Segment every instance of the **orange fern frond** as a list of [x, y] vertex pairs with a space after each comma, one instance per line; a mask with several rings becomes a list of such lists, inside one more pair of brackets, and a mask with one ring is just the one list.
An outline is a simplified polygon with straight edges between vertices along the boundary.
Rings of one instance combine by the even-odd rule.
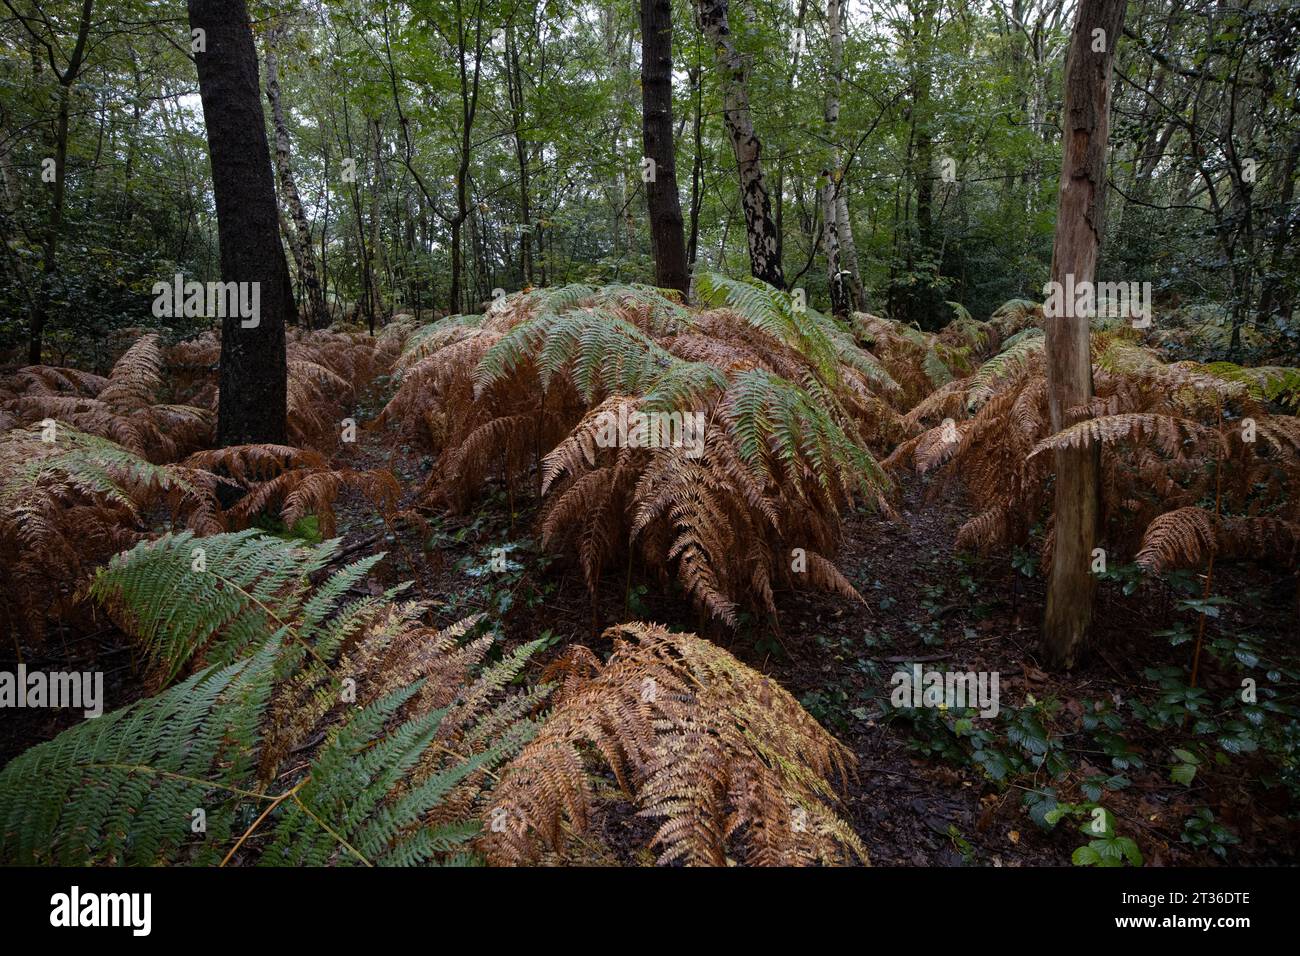
[[786, 691], [707, 640], [636, 622], [608, 630], [615, 650], [602, 668], [588, 651], [577, 664], [594, 675], [584, 680], [573, 670], [555, 709], [535, 739], [504, 770], [487, 817], [505, 822], [486, 833], [482, 842], [492, 862], [510, 864], [532, 863], [548, 853], [572, 858], [578, 845], [574, 838], [589, 830], [599, 808], [591, 774], [598, 764], [610, 770], [624, 794], [635, 801], [640, 814], [662, 821], [652, 840], [662, 864], [723, 865], [733, 852], [752, 865], [867, 862], [867, 853], [856, 834], [833, 811], [831, 777], [844, 778], [853, 760], [851, 753], [821, 728]]

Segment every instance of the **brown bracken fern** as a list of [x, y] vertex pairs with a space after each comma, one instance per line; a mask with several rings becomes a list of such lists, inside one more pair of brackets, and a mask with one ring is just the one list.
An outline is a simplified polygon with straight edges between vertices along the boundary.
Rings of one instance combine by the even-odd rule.
[[[899, 446], [885, 462], [887, 468], [910, 467], [941, 476], [936, 489], [959, 478], [978, 509], [958, 532], [957, 545], [983, 550], [1026, 542], [1031, 527], [1048, 515], [1053, 448], [1098, 447], [1101, 461], [1103, 544], [1153, 571], [1199, 565], [1213, 554], [1289, 563], [1295, 560], [1294, 532], [1300, 513], [1300, 418], [1282, 413], [1269, 401], [1286, 399], [1287, 369], [1270, 369], [1260, 376], [1231, 364], [1164, 363], [1155, 352], [1135, 343], [1136, 333], [1123, 329], [1093, 332], [1095, 398], [1087, 408], [1071, 410], [1086, 417], [1056, 434], [1050, 428], [1040, 339], [1023, 332], [975, 374], [939, 389], [909, 412], [908, 421], [932, 426]], [[1220, 518], [1203, 505], [1218, 499]], [[1050, 561], [1050, 520], [1044, 555]]]
[[661, 863], [723, 865], [733, 858], [754, 865], [867, 862], [867, 853], [856, 835], [830, 807], [835, 796], [828, 778], [843, 778], [853, 759], [851, 753], [820, 727], [785, 690], [705, 639], [635, 622], [605, 632], [616, 641], [612, 655], [603, 665], [586, 648], [576, 647], [553, 675], [562, 679], [558, 704], [535, 739], [508, 765], [494, 794], [483, 842], [490, 862], [513, 864], [581, 858], [597, 807], [596, 771], [607, 769], [626, 798], [634, 800], [640, 814], [660, 823], [651, 841]]
[[27, 425], [53, 418], [82, 432], [111, 440], [155, 464], [171, 461], [210, 442], [214, 417], [208, 409], [179, 404], [157, 404], [157, 395], [162, 391], [164, 355], [156, 335], [151, 334], [140, 337], [118, 360], [107, 379], [70, 370], [40, 366], [23, 368], [0, 386], [0, 408], [10, 425]]
[[[513, 497], [531, 473], [544, 500], [539, 521], [546, 546], [576, 555], [593, 595], [605, 569], [634, 557], [665, 582], [675, 579], [694, 605], [712, 617], [733, 625], [744, 607], [775, 621], [775, 593], [782, 588], [815, 586], [858, 599], [854, 586], [834, 567], [842, 510], [857, 499], [887, 508], [888, 483], [868, 448], [888, 429], [902, 427], [889, 399], [899, 391], [886, 369], [830, 319], [793, 307], [789, 296], [764, 286], [699, 277], [713, 309], [700, 312], [645, 286], [566, 287], [511, 297], [483, 316], [455, 316], [411, 332], [395, 365], [401, 385], [381, 417], [439, 456], [424, 490], [425, 501], [465, 508], [487, 481], [500, 480]], [[699, 416], [698, 444], [603, 441], [609, 422], [640, 413]]]

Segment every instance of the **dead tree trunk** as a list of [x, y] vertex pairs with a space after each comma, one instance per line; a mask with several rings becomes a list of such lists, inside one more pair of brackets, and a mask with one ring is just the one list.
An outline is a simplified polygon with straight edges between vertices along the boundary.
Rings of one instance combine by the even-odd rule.
[[[1114, 49], [1121, 33], [1126, 0], [1081, 0], [1067, 61], [1063, 116], [1063, 160], [1051, 276], [1057, 290], [1072, 276], [1074, 286], [1093, 283], [1102, 236], [1106, 180], [1105, 168]], [[1053, 552], [1040, 653], [1051, 667], [1068, 668], [1075, 664], [1090, 628], [1095, 580], [1090, 570], [1099, 514], [1099, 450], [1098, 446], [1062, 449], [1055, 453], [1055, 514]], [[1093, 396], [1089, 315], [1076, 315], [1072, 304], [1045, 318], [1048, 401], [1052, 430], [1058, 432], [1078, 419], [1069, 412], [1088, 403]]]
[[285, 318], [292, 308], [292, 288], [279, 231], [274, 179], [261, 100], [257, 57], [245, 0], [188, 0], [190, 28], [203, 31], [205, 50], [195, 57], [212, 171], [223, 282], [246, 283], [258, 292], [259, 308], [255, 316], [241, 316], [238, 310], [228, 310], [222, 325], [217, 436], [218, 446], [286, 442], [286, 367]]
[[278, 46], [283, 33], [283, 27], [277, 26], [271, 29], [267, 38], [265, 61], [267, 73], [266, 84], [266, 95], [271, 106], [273, 126], [275, 131], [275, 163], [284, 200], [288, 207], [293, 226], [290, 244], [308, 305], [308, 328], [323, 327], [329, 324], [321, 288], [317, 275], [311, 242], [311, 231], [297, 187], [290, 160], [290, 138], [282, 104], [278, 65]]
[[676, 177], [672, 111], [672, 0], [641, 0], [643, 131], [644, 156], [654, 164], [647, 169], [646, 191], [657, 285], [686, 293], [688, 285], [682, 215]]
[[728, 19], [728, 0], [698, 0], [702, 30], [714, 48], [718, 67], [722, 78], [724, 102], [724, 123], [737, 161], [742, 203], [745, 216], [752, 275], [779, 289], [786, 288], [782, 265], [780, 236], [775, 224], [761, 160], [762, 145], [754, 130], [747, 91], [748, 64], [732, 42]]

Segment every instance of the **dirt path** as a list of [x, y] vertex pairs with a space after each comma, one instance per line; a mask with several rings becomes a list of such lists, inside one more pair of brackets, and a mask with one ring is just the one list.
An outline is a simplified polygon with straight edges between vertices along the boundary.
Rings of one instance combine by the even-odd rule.
[[[954, 499], [927, 500], [917, 479], [903, 478], [899, 522], [859, 512], [847, 521], [839, 566], [869, 602], [867, 608], [804, 593], [789, 596], [784, 611], [786, 655], [765, 661], [770, 671], [859, 755], [859, 779], [850, 787], [846, 809], [877, 865], [961, 865], [968, 862], [998, 865], [1063, 862], [1057, 849], [1025, 832], [1030, 821], [1019, 816], [1015, 794], [983, 799], [979, 775], [916, 756], [908, 747], [908, 733], [885, 717], [891, 674], [913, 661], [944, 670], [991, 670], [997, 660], [1003, 698], [1022, 696], [1025, 672], [1019, 662], [1035, 636], [1021, 619], [1035, 620], [1024, 594], [1012, 595], [1003, 581], [990, 582], [953, 553], [952, 542], [965, 513]], [[1009, 649], [1018, 661], [1004, 659]]]

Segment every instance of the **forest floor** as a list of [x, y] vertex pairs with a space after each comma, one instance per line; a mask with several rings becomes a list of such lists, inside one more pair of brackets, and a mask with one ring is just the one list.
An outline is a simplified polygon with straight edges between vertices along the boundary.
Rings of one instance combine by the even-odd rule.
[[[521, 492], [511, 512], [510, 496], [498, 487], [466, 515], [430, 514], [427, 552], [416, 535], [385, 564], [384, 585], [413, 577], [419, 595], [443, 604], [444, 624], [481, 609], [500, 621], [507, 645], [544, 636], [549, 644], [539, 664], [574, 642], [608, 653], [603, 629], [626, 620], [652, 621], [707, 636], [787, 689], [858, 756], [857, 773], [845, 789], [841, 811], [862, 838], [875, 865], [1070, 865], [1072, 851], [1089, 841], [1074, 818], [1048, 829], [1034, 822], [1029, 810], [1094, 799], [1116, 816], [1115, 832], [1135, 839], [1150, 865], [1280, 864], [1300, 859], [1300, 828], [1287, 818], [1286, 788], [1264, 789], [1255, 773], [1243, 773], [1240, 755], [1230, 766], [1202, 767], [1190, 787], [1170, 779], [1169, 729], [1155, 729], [1127, 714], [1130, 701], [1159, 701], [1170, 673], [1190, 666], [1194, 643], [1171, 647], [1166, 632], [1187, 626], [1167, 588], [1144, 586], [1125, 596], [1119, 583], [1099, 588], [1092, 648], [1085, 662], [1069, 674], [1048, 674], [1036, 665], [1036, 644], [1044, 603], [1044, 575], [1025, 576], [1007, 558], [977, 560], [954, 550], [957, 529], [968, 516], [959, 486], [935, 488], [910, 475], [900, 477], [898, 521], [860, 509], [847, 515], [838, 566], [866, 599], [866, 605], [808, 590], [778, 594], [781, 634], [747, 620], [734, 632], [703, 621], [681, 594], [663, 590], [635, 566], [606, 570], [595, 609], [576, 563], [538, 553], [531, 500]], [[939, 719], [910, 726], [889, 707], [890, 675], [915, 663], [949, 670], [999, 673], [1003, 715], [981, 741], [986, 754], [1022, 768], [994, 781]], [[1291, 666], [1296, 656], [1297, 595], [1295, 578], [1263, 579], [1259, 568], [1219, 570], [1215, 592], [1238, 595], [1215, 622], [1216, 631], [1251, 633], [1250, 646]], [[601, 825], [614, 862], [651, 862], [643, 848], [655, 828], [633, 814], [615, 809]], [[432, 463], [380, 442], [357, 450], [363, 467], [391, 467], [412, 499]], [[1218, 855], [1182, 841], [1185, 821], [1204, 806], [1241, 838]], [[1241, 677], [1207, 652], [1201, 655], [1200, 677], [1213, 699], [1236, 692]], [[1097, 748], [1098, 732], [1084, 733], [1085, 715], [1124, 714], [1106, 751]], [[1061, 778], [1023, 768], [1023, 761], [1045, 746], [1069, 768]], [[504, 574], [485, 571], [493, 547], [506, 547], [511, 569]], [[1123, 784], [1096, 799], [1097, 780], [1119, 775]]]
[[[371, 594], [398, 581], [414, 580], [413, 597], [430, 600], [442, 625], [483, 610], [499, 626], [504, 648], [543, 636], [547, 643], [537, 668], [574, 642], [609, 651], [603, 628], [635, 618], [706, 635], [783, 686], [857, 755], [856, 776], [847, 782], [840, 808], [869, 849], [873, 865], [1069, 865], [1073, 850], [1088, 841], [1072, 817], [1049, 829], [1031, 819], [1056, 803], [1098, 802], [1115, 815], [1117, 833], [1134, 838], [1149, 865], [1277, 864], [1300, 859], [1300, 833], [1287, 814], [1286, 787], [1264, 787], [1245, 754], [1226, 765], [1201, 767], [1190, 786], [1170, 779], [1170, 734], [1130, 715], [1131, 703], [1159, 700], [1168, 675], [1190, 666], [1193, 642], [1172, 646], [1167, 633], [1187, 624], [1167, 592], [1142, 585], [1126, 597], [1117, 583], [1099, 589], [1092, 648], [1083, 665], [1067, 675], [1048, 674], [1036, 665], [1035, 645], [1043, 604], [1042, 574], [1027, 576], [1009, 558], [976, 560], [954, 552], [955, 532], [967, 515], [958, 487], [931, 489], [921, 478], [901, 477], [897, 521], [862, 510], [847, 514], [838, 566], [867, 600], [865, 605], [813, 591], [778, 594], [781, 634], [748, 620], [733, 632], [705, 623], [680, 594], [665, 591], [632, 567], [607, 570], [595, 609], [576, 565], [538, 552], [530, 496], [514, 502], [497, 487], [466, 515], [422, 511], [423, 520], [388, 529], [364, 500], [348, 496], [338, 506], [340, 533], [353, 558], [381, 549], [390, 552], [368, 585]], [[1002, 712], [961, 737], [932, 709], [910, 723], [889, 706], [890, 675], [917, 662], [947, 670], [999, 673]], [[1255, 567], [1216, 573], [1216, 592], [1238, 597], [1213, 623], [1212, 634], [1249, 632], [1252, 651], [1291, 667], [1297, 651], [1295, 579], [1265, 580]], [[105, 670], [107, 710], [143, 695], [127, 639], [105, 621], [97, 629], [54, 632], [28, 668]], [[412, 506], [433, 462], [393, 443], [393, 435], [362, 431], [362, 442], [339, 453], [336, 465], [391, 468], [403, 486], [405, 508]], [[652, 862], [644, 848], [655, 827], [647, 821], [614, 804], [597, 826], [612, 862]], [[0, 762], [80, 719], [80, 713], [14, 711], [0, 727]], [[1181, 840], [1186, 821], [1204, 807], [1241, 840], [1215, 852]], [[1200, 680], [1218, 699], [1239, 687], [1240, 675], [1204, 652]], [[507, 548], [508, 572], [487, 572], [491, 550]], [[1058, 778], [1032, 765], [1036, 754], [1069, 768]], [[1085, 727], [1088, 717], [1112, 721], [1110, 744], [1097, 748], [1105, 728]], [[12, 667], [14, 649], [0, 650], [0, 667]], [[1011, 768], [990, 776], [989, 766]]]

